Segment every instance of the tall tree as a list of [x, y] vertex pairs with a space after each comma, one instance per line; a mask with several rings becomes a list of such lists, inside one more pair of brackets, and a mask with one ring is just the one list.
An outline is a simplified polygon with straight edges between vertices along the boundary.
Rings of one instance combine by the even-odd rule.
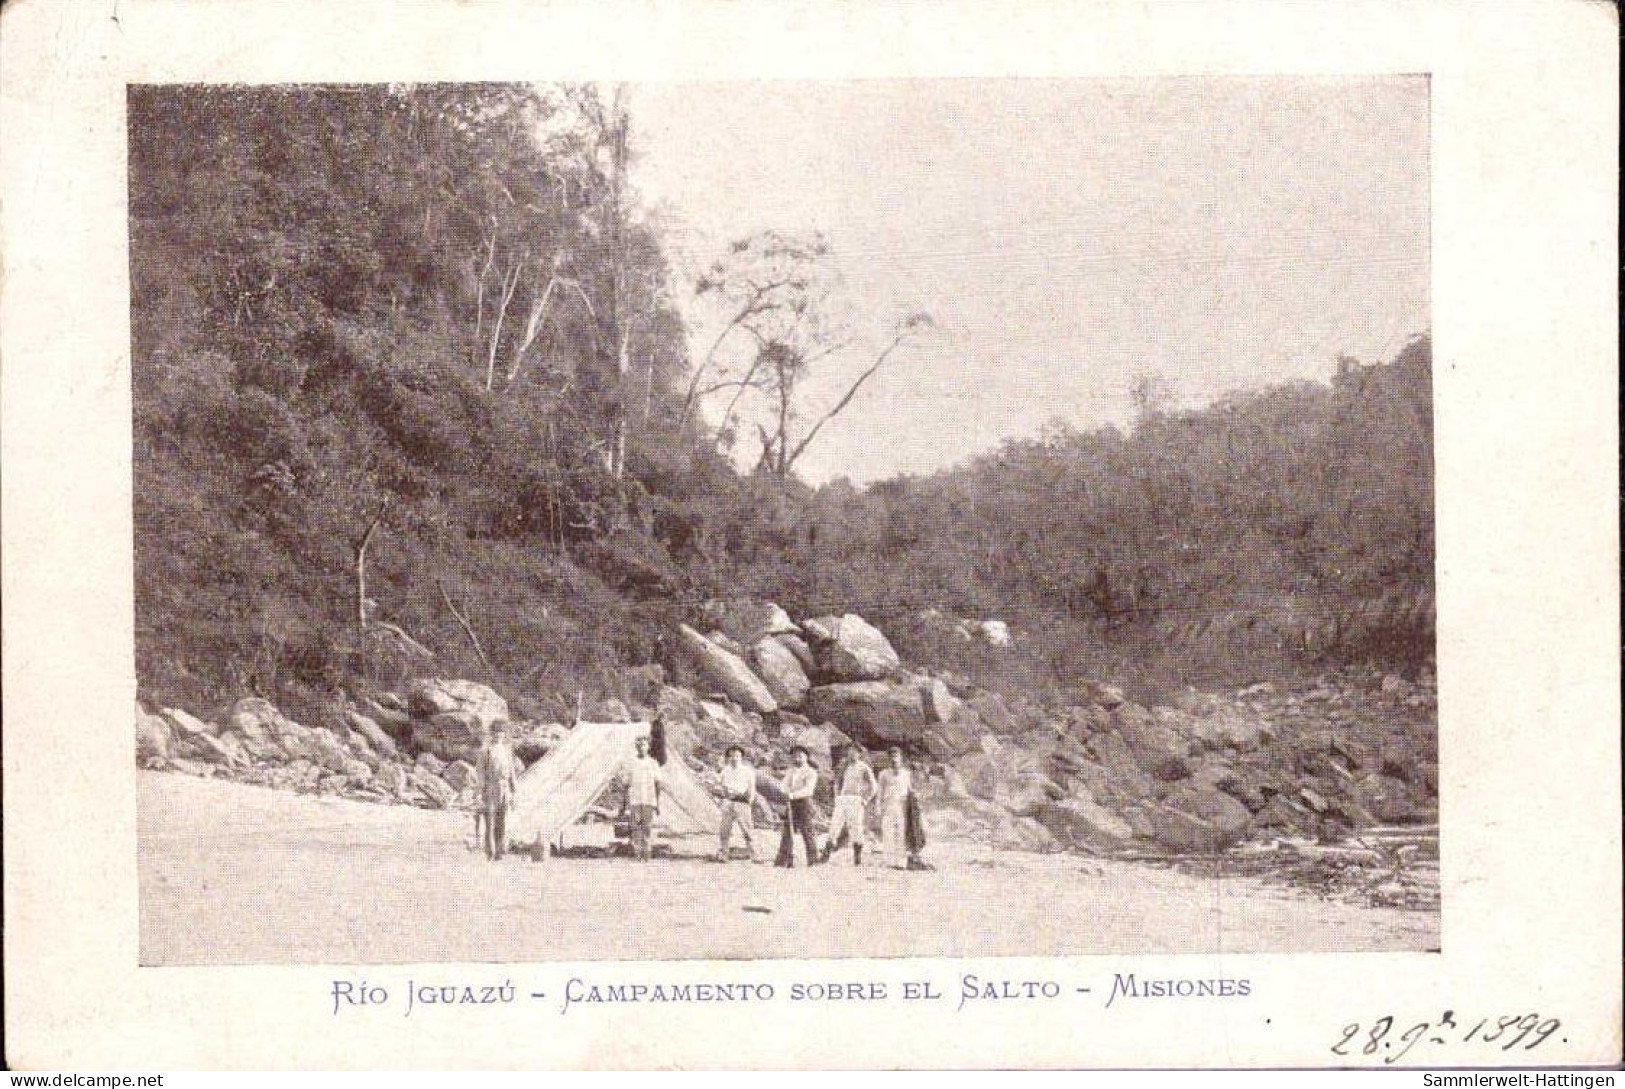
[[[723, 324], [706, 355], [696, 366], [684, 408], [718, 392], [730, 394], [715, 431], [719, 439], [731, 431], [738, 406], [750, 392], [764, 398], [768, 410], [757, 424], [761, 444], [760, 465], [780, 477], [787, 477], [828, 422], [848, 408], [863, 387], [908, 343], [934, 327], [929, 313], [913, 311], [895, 324], [883, 344], [832, 405], [799, 429], [807, 410], [801, 401], [805, 382], [819, 361], [853, 349], [856, 341], [828, 241], [818, 234], [800, 238], [771, 231], [734, 242], [695, 285], [698, 296], [718, 301]], [[709, 385], [700, 382], [709, 373]]]

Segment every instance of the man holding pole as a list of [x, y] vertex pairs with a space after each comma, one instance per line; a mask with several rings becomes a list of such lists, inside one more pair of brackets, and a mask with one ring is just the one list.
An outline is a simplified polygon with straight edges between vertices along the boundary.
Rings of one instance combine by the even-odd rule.
[[804, 842], [808, 866], [821, 862], [812, 825], [812, 800], [817, 784], [817, 771], [810, 763], [808, 750], [803, 745], [796, 745], [791, 748], [792, 765], [783, 784], [788, 801], [785, 821], [775, 866], [790, 868], [794, 867], [794, 839], [798, 832]]

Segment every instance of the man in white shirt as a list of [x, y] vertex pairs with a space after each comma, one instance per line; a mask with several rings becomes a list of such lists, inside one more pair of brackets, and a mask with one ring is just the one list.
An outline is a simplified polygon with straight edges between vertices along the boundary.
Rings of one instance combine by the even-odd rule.
[[492, 723], [479, 755], [476, 776], [480, 789], [481, 815], [483, 819], [483, 846], [489, 860], [495, 861], [503, 858], [507, 847], [505, 819], [516, 785], [516, 759], [508, 737], [508, 723], [500, 720]]
[[907, 868], [910, 854], [905, 835], [907, 802], [912, 789], [912, 774], [905, 761], [900, 748], [894, 747], [889, 750], [889, 766], [879, 774], [879, 786], [881, 813], [881, 850], [894, 868]]
[[827, 861], [839, 842], [843, 832], [851, 839], [854, 865], [861, 865], [863, 849], [867, 842], [866, 809], [877, 793], [877, 782], [861, 748], [853, 746], [844, 750], [841, 764], [836, 776], [837, 791], [823, 859]]
[[810, 763], [809, 751], [803, 746], [797, 745], [791, 748], [792, 765], [783, 782], [784, 791], [788, 800], [785, 824], [775, 865], [790, 868], [794, 867], [794, 836], [799, 833], [804, 843], [808, 866], [822, 862], [812, 824], [812, 800], [817, 784], [817, 771]]
[[661, 766], [649, 753], [649, 739], [641, 735], [634, 740], [635, 755], [628, 763], [623, 773], [627, 788], [627, 806], [631, 827], [631, 835], [634, 857], [640, 861], [649, 861], [651, 854], [651, 839], [653, 819], [658, 808], [662, 784]]
[[729, 745], [725, 754], [725, 761], [720, 774], [724, 795], [721, 804], [720, 844], [717, 858], [719, 862], [729, 862], [729, 849], [733, 828], [738, 825], [753, 862], [758, 860], [753, 833], [752, 811], [756, 793], [756, 771], [744, 758], [744, 751], [740, 745]]

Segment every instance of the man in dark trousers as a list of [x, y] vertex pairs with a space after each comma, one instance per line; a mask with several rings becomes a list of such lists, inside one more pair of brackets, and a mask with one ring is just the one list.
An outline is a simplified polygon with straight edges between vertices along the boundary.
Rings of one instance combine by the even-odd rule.
[[791, 748], [792, 765], [783, 782], [784, 791], [788, 800], [786, 814], [776, 866], [794, 868], [794, 838], [799, 832], [804, 844], [808, 865], [815, 865], [822, 861], [812, 824], [812, 800], [818, 781], [817, 770], [810, 764], [810, 754], [804, 746], [798, 745]]

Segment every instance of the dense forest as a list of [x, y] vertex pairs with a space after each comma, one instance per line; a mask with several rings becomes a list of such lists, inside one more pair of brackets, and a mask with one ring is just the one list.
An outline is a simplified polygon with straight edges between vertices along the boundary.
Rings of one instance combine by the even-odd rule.
[[[1246, 391], [1199, 409], [1171, 408], [1143, 381], [1134, 426], [1080, 431], [1057, 426], [932, 476], [808, 487], [794, 465], [823, 422], [800, 403], [800, 379], [818, 362], [818, 271], [834, 259], [822, 241], [789, 234], [743, 239], [694, 279], [669, 269], [659, 226], [627, 181], [635, 130], [621, 96], [587, 87], [372, 85], [288, 87], [132, 87], [128, 95], [135, 464], [136, 668], [143, 700], [205, 709], [257, 692], [298, 714], [344, 688], [424, 673], [484, 680], [536, 713], [563, 715], [578, 696], [620, 695], [624, 666], [672, 662], [671, 632], [712, 597], [765, 596], [800, 616], [853, 610], [884, 626], [907, 658], [1043, 697], [1090, 678], [1142, 689], [1181, 683], [1234, 683], [1355, 660], [1418, 668], [1432, 652], [1434, 548], [1430, 342], [1421, 335], [1390, 361], [1339, 360], [1329, 381]], [[723, 372], [692, 343], [685, 317], [698, 302], [722, 307], [751, 349], [744, 372]], [[738, 462], [729, 397], [749, 387], [780, 406], [753, 465]], [[1004, 619], [1018, 636], [1008, 649], [962, 638], [953, 618]], [[922, 313], [898, 323], [894, 348], [930, 322]]]

